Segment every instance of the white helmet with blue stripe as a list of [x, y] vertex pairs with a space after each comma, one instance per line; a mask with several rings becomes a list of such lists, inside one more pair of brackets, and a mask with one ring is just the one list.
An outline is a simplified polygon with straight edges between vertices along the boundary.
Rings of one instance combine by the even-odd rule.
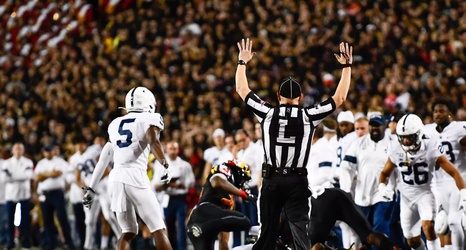
[[145, 87], [135, 87], [130, 90], [127, 94], [125, 100], [125, 108], [127, 112], [143, 112], [154, 113], [156, 112], [157, 104], [155, 98], [153, 94], [150, 90]]

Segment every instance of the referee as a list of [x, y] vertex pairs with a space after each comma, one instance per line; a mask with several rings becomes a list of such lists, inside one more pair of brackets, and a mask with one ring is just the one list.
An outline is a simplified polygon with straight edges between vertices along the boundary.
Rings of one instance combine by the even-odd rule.
[[246, 65], [256, 53], [252, 51], [252, 40], [245, 39], [238, 43], [239, 53], [239, 58], [236, 74], [236, 91], [245, 102], [251, 108], [261, 125], [263, 138], [264, 160], [262, 168], [262, 175], [263, 179], [258, 201], [259, 211], [259, 221], [261, 226], [260, 235], [253, 249], [275, 249], [275, 244], [278, 232], [280, 214], [283, 209], [290, 226], [296, 249], [310, 249], [310, 243], [306, 229], [309, 222], [309, 208], [308, 201], [309, 195], [307, 173], [306, 167], [311, 145], [311, 140], [315, 127], [345, 101], [350, 84], [352, 56], [352, 48], [346, 43], [340, 43], [340, 52], [334, 55], [343, 68], [340, 81], [334, 95], [330, 98], [313, 107], [303, 108], [298, 106], [302, 98], [301, 88], [299, 84], [294, 78], [290, 77], [283, 80], [277, 94], [279, 106], [275, 107], [262, 100], [250, 90], [246, 76]]

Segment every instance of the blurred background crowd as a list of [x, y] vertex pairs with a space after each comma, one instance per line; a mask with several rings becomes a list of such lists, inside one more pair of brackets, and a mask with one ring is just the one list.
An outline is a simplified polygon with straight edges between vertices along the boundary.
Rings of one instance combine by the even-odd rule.
[[252, 38], [257, 56], [247, 65], [251, 88], [262, 98], [275, 104], [280, 79], [291, 75], [300, 81], [305, 96], [303, 105], [313, 105], [332, 94], [338, 82], [340, 70], [333, 54], [342, 40], [353, 45], [354, 57], [352, 82], [347, 101], [341, 108], [364, 116], [371, 107], [382, 107], [386, 118], [397, 111], [414, 112], [428, 122], [432, 122], [430, 104], [438, 96], [449, 96], [459, 108], [456, 115], [457, 120], [466, 120], [466, 75], [464, 70], [466, 61], [466, 1], [452, 0], [445, 1], [347, 0], [314, 0], [302, 1], [260, 0], [244, 1], [222, 0], [165, 0], [35, 1], [5, 0], [0, 7], [0, 124], [2, 135], [0, 139], [0, 153], [4, 159], [11, 157], [11, 147], [17, 141], [25, 144], [25, 155], [35, 163], [42, 158], [41, 150], [44, 145], [57, 145], [66, 160], [73, 153], [72, 138], [82, 134], [90, 144], [97, 133], [105, 133], [110, 120], [123, 114], [124, 98], [129, 89], [141, 85], [151, 89], [156, 96], [158, 112], [164, 117], [165, 127], [162, 137], [163, 142], [176, 141], [180, 144], [180, 156], [191, 164], [198, 180], [202, 178], [202, 170], [205, 164], [203, 152], [213, 145], [212, 135], [215, 128], [222, 128], [228, 135], [239, 129], [249, 131], [255, 142], [254, 124], [256, 120], [233, 89], [238, 49], [236, 43], [243, 37]]
[[[290, 1], [263, 0], [243, 1], [198, 0], [194, 1], [171, 0], [53, 1], [9, 1], [1, 4], [0, 49], [0, 124], [2, 131], [0, 143], [4, 157], [8, 156], [12, 143], [22, 140], [26, 145], [26, 154], [36, 162], [39, 158], [41, 145], [56, 144], [66, 153], [70, 151], [69, 143], [75, 134], [83, 134], [90, 141], [94, 132], [105, 131], [110, 121], [121, 114], [126, 92], [135, 85], [144, 85], [155, 92], [159, 112], [164, 116], [166, 127], [162, 139], [180, 141], [185, 158], [193, 158], [191, 163], [201, 166], [202, 153], [211, 143], [211, 135], [214, 128], [221, 127], [228, 133], [241, 128], [252, 131], [254, 119], [234, 91], [234, 74], [237, 58], [237, 42], [244, 37], [253, 38], [258, 53], [255, 60], [248, 64], [248, 75], [252, 89], [268, 101], [275, 103], [277, 89], [281, 78], [292, 75], [301, 82], [305, 96], [305, 105], [313, 105], [334, 91], [340, 71], [333, 56], [340, 41], [345, 41], [354, 46], [355, 59], [349, 96], [342, 110], [366, 113], [369, 107], [383, 106], [386, 116], [398, 109], [413, 112], [429, 120], [428, 105], [435, 96], [450, 96], [458, 107], [466, 106], [466, 78], [464, 68], [466, 53], [466, 1], [445, 1], [334, 1], [330, 0]], [[460, 108], [457, 119], [462, 120], [466, 118], [465, 110]]]

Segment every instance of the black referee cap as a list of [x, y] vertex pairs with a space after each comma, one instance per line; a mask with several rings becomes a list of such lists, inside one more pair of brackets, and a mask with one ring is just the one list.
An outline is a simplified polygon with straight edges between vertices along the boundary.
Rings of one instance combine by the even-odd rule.
[[299, 83], [295, 79], [290, 76], [282, 80], [282, 82], [280, 86], [279, 91], [280, 96], [287, 98], [293, 99], [299, 97], [301, 94], [301, 88]]

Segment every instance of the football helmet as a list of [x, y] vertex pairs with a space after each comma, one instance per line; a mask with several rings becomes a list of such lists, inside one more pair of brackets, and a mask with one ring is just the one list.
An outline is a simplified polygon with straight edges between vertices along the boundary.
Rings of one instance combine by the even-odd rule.
[[405, 114], [398, 122], [396, 128], [396, 133], [399, 141], [402, 147], [406, 151], [416, 151], [419, 147], [421, 143], [422, 133], [422, 128], [424, 125], [421, 119], [417, 115], [413, 114]]
[[145, 87], [135, 87], [130, 90], [127, 94], [125, 100], [125, 108], [127, 112], [142, 112], [155, 113], [157, 106], [155, 98], [153, 94], [150, 90]]
[[235, 160], [230, 160], [222, 164], [224, 164], [229, 167], [232, 171], [234, 183], [235, 186], [239, 188], [243, 188], [245, 184], [251, 180], [251, 174], [249, 166], [244, 162], [239, 162]]
[[439, 235], [446, 235], [449, 233], [448, 216], [442, 206], [440, 206], [440, 208], [436, 216], [434, 224], [434, 228], [435, 232]]

